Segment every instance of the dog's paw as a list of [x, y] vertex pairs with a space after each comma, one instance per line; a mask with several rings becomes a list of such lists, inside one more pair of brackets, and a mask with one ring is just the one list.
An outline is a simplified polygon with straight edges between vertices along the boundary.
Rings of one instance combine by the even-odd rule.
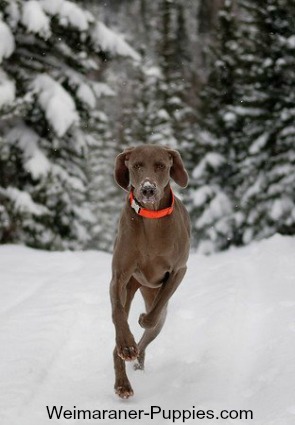
[[117, 353], [119, 357], [126, 361], [131, 361], [135, 360], [138, 356], [139, 352], [136, 344], [134, 340], [129, 340], [131, 341], [124, 341], [117, 343]]
[[132, 396], [134, 395], [133, 389], [132, 389], [131, 385], [128, 380], [126, 382], [116, 383], [115, 386], [115, 392], [119, 397], [123, 399], [127, 399]]
[[141, 351], [136, 361], [133, 366], [134, 370], [144, 370], [145, 355], [145, 351]]
[[143, 314], [140, 314], [138, 322], [142, 328], [147, 329], [149, 329], [155, 327], [156, 323], [152, 320], [148, 314], [144, 313], [141, 313]]

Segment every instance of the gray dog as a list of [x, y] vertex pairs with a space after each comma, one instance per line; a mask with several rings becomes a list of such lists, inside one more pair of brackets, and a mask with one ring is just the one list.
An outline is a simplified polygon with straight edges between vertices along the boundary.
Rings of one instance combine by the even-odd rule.
[[[168, 301], [181, 282], [186, 272], [186, 265], [189, 253], [190, 225], [188, 213], [179, 199], [174, 196], [169, 183], [171, 177], [180, 187], [187, 187], [188, 176], [179, 153], [174, 150], [159, 146], [151, 145], [144, 145], [127, 149], [116, 158], [115, 173], [115, 178], [120, 187], [130, 193], [121, 214], [114, 250], [112, 266], [112, 278], [110, 288], [113, 321], [116, 333], [116, 346], [114, 352], [114, 365], [116, 378], [115, 385], [115, 391], [122, 398], [127, 398], [133, 395], [133, 391], [125, 371], [125, 361], [137, 360], [135, 367], [142, 370], [144, 366], [145, 348], [159, 333], [164, 323], [167, 310]], [[128, 325], [128, 315], [132, 299], [139, 288], [145, 301], [146, 313], [140, 314], [139, 321], [140, 326], [145, 329], [141, 339], [137, 345]]]

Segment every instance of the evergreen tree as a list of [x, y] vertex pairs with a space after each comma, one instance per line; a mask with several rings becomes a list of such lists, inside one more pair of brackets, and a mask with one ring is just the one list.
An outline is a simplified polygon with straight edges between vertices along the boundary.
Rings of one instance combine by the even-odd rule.
[[187, 32], [185, 18], [184, 7], [181, 0], [175, 1], [161, 0], [156, 11], [158, 16], [158, 24], [156, 34], [154, 38], [154, 48], [157, 52], [157, 58], [152, 58], [146, 45], [141, 47], [143, 60], [134, 77], [135, 83], [132, 87], [134, 98], [131, 108], [124, 108], [130, 118], [130, 125], [128, 125], [128, 116], [125, 131], [125, 140], [132, 144], [137, 141], [142, 143], [158, 143], [177, 147], [186, 146], [186, 140], [193, 138], [192, 124], [194, 117], [191, 106], [189, 104], [191, 71], [190, 66], [191, 57], [189, 48], [190, 42]]
[[295, 188], [294, 119], [295, 90], [295, 40], [294, 36], [295, 20], [295, 3], [284, 0], [268, 0], [262, 5], [250, 0], [244, 0], [240, 2], [244, 11], [243, 32], [245, 43], [245, 53], [242, 57], [247, 74], [243, 78], [244, 101], [242, 108], [237, 108], [236, 113], [239, 118], [243, 131], [240, 141], [245, 148], [245, 156], [239, 158], [240, 182], [237, 195], [240, 200], [241, 208], [245, 215], [242, 226], [243, 242], [247, 243], [254, 239], [260, 239], [278, 232], [286, 234], [295, 234], [295, 214], [294, 210]]
[[239, 54], [239, 42], [236, 18], [233, 12], [233, 0], [226, 0], [223, 9], [219, 12], [216, 33], [216, 39], [209, 52], [209, 67], [208, 80], [201, 93], [201, 102], [199, 121], [200, 126], [197, 135], [197, 146], [193, 146], [194, 151], [192, 155], [197, 165], [193, 171], [190, 192], [191, 202], [190, 208], [192, 218], [193, 244], [206, 253], [226, 248], [239, 238], [235, 224], [235, 196], [234, 177], [237, 173], [236, 164], [236, 152], [234, 146], [234, 141], [239, 127], [239, 123], [232, 112], [232, 107], [239, 101], [240, 91], [236, 76], [240, 71]]
[[160, 68], [152, 63], [148, 60], [146, 61], [144, 56], [142, 64], [138, 70], [136, 88], [136, 94], [135, 101], [131, 109], [133, 114], [130, 117], [132, 121], [129, 145], [140, 143], [163, 143], [164, 138], [168, 145], [171, 135], [171, 129], [169, 125], [169, 117], [163, 107], [162, 101], [159, 96], [160, 87], [163, 83], [163, 76]]
[[154, 143], [173, 146], [178, 145], [174, 135], [171, 112], [171, 106], [169, 110], [169, 101], [171, 93], [169, 91], [171, 62], [170, 58], [172, 45], [171, 32], [172, 11], [170, 1], [165, 0], [161, 0], [160, 6], [157, 11], [159, 11], [158, 26], [154, 40], [154, 49], [156, 49], [158, 54], [158, 60], [154, 60], [150, 55], [145, 45], [141, 46], [141, 51], [143, 59], [134, 76], [134, 83], [132, 86], [132, 96], [133, 98], [128, 105], [128, 98], [124, 104], [124, 116], [123, 143], [131, 145], [142, 143]]
[[269, 236], [276, 232], [294, 234], [294, 152], [292, 145], [294, 130], [292, 119], [294, 100], [294, 5], [284, 0], [269, 0], [263, 5], [251, 0], [241, 0], [238, 21], [232, 14], [232, 1], [226, 0], [225, 5], [219, 16], [219, 22], [216, 45], [212, 51], [207, 84], [202, 93], [202, 104], [197, 154], [198, 164], [193, 173], [194, 178], [191, 196], [193, 205], [192, 210], [194, 238], [205, 252], [224, 249], [233, 244], [238, 245]]
[[[0, 107], [1, 133], [0, 159], [1, 165], [0, 195], [2, 201], [1, 212], [6, 218], [1, 226], [1, 242], [21, 241], [33, 246], [52, 249], [69, 248], [81, 248], [87, 246], [92, 237], [91, 229], [96, 218], [91, 211], [88, 192], [89, 184], [89, 165], [86, 159], [92, 156], [90, 150], [96, 149], [94, 138], [89, 144], [87, 123], [91, 121], [94, 126], [99, 123], [95, 116], [99, 98], [104, 90], [96, 79], [102, 64], [115, 55], [128, 56], [138, 60], [137, 55], [124, 40], [96, 20], [92, 14], [70, 1], [53, 2], [49, 0], [11, 1], [3, 0], [0, 4], [0, 64], [0, 89], [6, 95], [1, 97]], [[98, 145], [102, 146], [102, 140], [97, 140]]]
[[118, 195], [118, 190], [114, 182], [113, 175], [114, 159], [118, 152], [118, 148], [117, 143], [112, 134], [108, 117], [104, 112], [98, 111], [89, 122], [89, 128], [88, 143], [90, 147], [88, 160], [89, 170], [89, 180], [90, 182], [88, 190], [89, 200], [90, 205], [89, 210], [92, 214], [90, 217], [93, 223], [91, 227], [91, 240], [87, 247], [94, 249], [98, 248], [105, 251], [110, 251], [113, 245], [114, 235], [116, 224], [119, 214], [119, 209], [118, 207], [120, 199]]
[[[193, 169], [193, 160], [191, 152], [195, 144], [196, 123], [197, 115], [195, 111], [196, 102], [193, 94], [193, 81], [195, 73], [192, 54], [193, 50], [192, 42], [189, 38], [187, 19], [187, 13], [190, 11], [186, 9], [186, 2], [179, 1], [176, 5], [175, 16], [175, 33], [173, 39], [173, 54], [174, 58], [171, 75], [171, 95], [168, 104], [172, 118], [172, 122], [174, 134], [177, 141], [178, 147], [181, 152], [190, 175]], [[183, 195], [183, 202], [188, 203], [188, 193], [186, 190]]]

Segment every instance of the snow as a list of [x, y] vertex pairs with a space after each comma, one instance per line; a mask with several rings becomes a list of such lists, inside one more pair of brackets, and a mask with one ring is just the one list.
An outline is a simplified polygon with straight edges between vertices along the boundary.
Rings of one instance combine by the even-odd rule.
[[33, 179], [37, 179], [47, 175], [51, 167], [50, 162], [42, 151], [38, 146], [40, 137], [39, 135], [21, 121], [15, 124], [14, 128], [6, 134], [6, 138], [7, 142], [12, 144], [17, 143], [24, 153], [24, 160], [25, 158], [24, 166], [26, 171], [30, 173]]
[[225, 161], [224, 157], [216, 152], [209, 152], [206, 156], [205, 158], [206, 162], [214, 168], [217, 168], [221, 166]]
[[47, 13], [51, 15], [55, 15], [58, 14], [61, 9], [64, 2], [64, 0], [41, 0], [40, 2], [42, 6], [42, 7]]
[[79, 120], [74, 101], [70, 95], [59, 83], [55, 81], [47, 74], [41, 74], [36, 77], [32, 83], [32, 88], [34, 92], [38, 94], [38, 98], [40, 105], [44, 111], [47, 119], [54, 129], [57, 135], [61, 137], [66, 133], [71, 126]]
[[15, 48], [15, 43], [14, 38], [10, 29], [6, 23], [1, 20], [1, 14], [0, 16], [0, 63], [2, 63], [3, 59], [4, 58], [8, 58], [13, 52]]
[[193, 202], [194, 206], [199, 207], [203, 205], [212, 194], [213, 190], [212, 189], [209, 185], [205, 185], [201, 187], [194, 191], [193, 196]]
[[12, 187], [7, 187], [9, 188], [3, 189], [2, 193], [8, 197], [14, 204], [15, 211], [22, 213], [26, 212], [34, 215], [35, 216], [40, 216], [45, 214], [49, 214], [49, 210], [45, 207], [34, 202], [31, 197], [28, 193]]
[[216, 152], [210, 152], [205, 155], [205, 156], [194, 169], [192, 175], [194, 179], [197, 179], [201, 177], [205, 171], [208, 165], [215, 169], [217, 169], [225, 163], [225, 161], [224, 157], [220, 154]]
[[232, 112], [226, 112], [223, 117], [224, 121], [228, 123], [230, 123], [235, 122], [237, 117], [235, 116], [237, 115]]
[[76, 4], [70, 1], [64, 0], [42, 0], [41, 3], [43, 8], [48, 14], [53, 15], [58, 15], [61, 25], [65, 26], [69, 25], [81, 31], [87, 31], [89, 28], [89, 24], [93, 22], [94, 18], [92, 14], [86, 10], [84, 10]]
[[94, 91], [96, 96], [99, 98], [103, 96], [114, 96], [115, 94], [114, 90], [111, 89], [107, 84], [98, 82], [92, 82], [92, 86], [93, 90]]
[[246, 191], [243, 196], [243, 199], [247, 201], [248, 200], [252, 197], [254, 197], [257, 193], [261, 193], [265, 184], [265, 175], [262, 173], [260, 173], [256, 178], [256, 179], [253, 184], [250, 185]]
[[278, 220], [282, 219], [283, 216], [286, 216], [291, 214], [292, 210], [294, 210], [294, 202], [291, 201], [288, 197], [282, 196], [281, 199], [275, 199], [271, 207], [270, 213], [270, 217], [274, 220]]
[[45, 12], [52, 16], [57, 16], [61, 25], [66, 26], [64, 27], [70, 26], [82, 32], [89, 31], [93, 43], [96, 48], [106, 51], [113, 55], [118, 55], [130, 57], [137, 61], [140, 61], [140, 56], [123, 38], [123, 37], [117, 34], [106, 26], [101, 22], [95, 22], [96, 20], [92, 13], [82, 8], [73, 2], [65, 0], [42, 0], [38, 8], [42, 7]]
[[160, 109], [157, 113], [157, 115], [156, 113], [158, 119], [162, 121], [167, 121], [169, 120], [169, 116], [166, 110], [164, 109]]
[[150, 77], [156, 79], [161, 79], [163, 76], [160, 68], [156, 66], [144, 66], [143, 69], [144, 74], [148, 77]]
[[8, 79], [7, 74], [3, 71], [2, 71], [0, 67], [0, 111], [3, 106], [11, 104], [15, 99], [15, 85], [14, 81]]
[[33, 179], [37, 180], [38, 179], [43, 176], [47, 175], [51, 167], [50, 163], [46, 157], [40, 149], [36, 149], [32, 157], [26, 161], [25, 168], [31, 175]]
[[7, 21], [8, 21], [11, 28], [15, 29], [17, 26], [19, 22], [21, 17], [18, 3], [15, 1], [11, 0], [7, 6], [6, 7], [5, 11], [7, 14]]
[[[237, 421], [214, 419], [215, 424], [293, 425], [295, 417], [295, 402], [294, 398], [295, 372], [294, 354], [295, 346], [295, 289], [294, 285], [295, 267], [295, 238], [276, 236], [247, 247], [208, 257], [192, 254], [189, 261], [188, 273], [170, 303], [167, 322], [160, 336], [148, 348], [145, 372], [135, 371], [128, 364], [128, 373], [135, 392], [135, 396], [127, 401], [119, 400], [113, 392], [112, 352], [114, 337], [108, 292], [110, 276], [111, 255], [98, 252], [43, 252], [19, 246], [0, 246], [0, 340], [1, 348], [0, 417], [1, 425], [45, 425], [51, 423], [78, 424], [76, 419], [48, 420], [46, 406], [62, 406], [66, 409], [104, 409], [149, 410], [151, 406], [159, 406], [163, 409], [213, 409], [217, 415], [221, 409], [252, 409], [255, 419]], [[142, 334], [136, 320], [143, 307], [139, 294], [135, 299], [130, 319], [131, 327], [137, 338]], [[172, 424], [172, 420], [144, 416], [139, 422], [143, 424]], [[131, 419], [117, 422], [129, 425], [137, 422]], [[100, 420], [104, 424], [116, 423], [116, 420]], [[191, 419], [184, 423], [191, 424], [199, 422]], [[208, 424], [213, 420], [203, 419], [201, 423]]]
[[73, 3], [68, 1], [64, 1], [60, 10], [60, 21], [62, 25], [67, 26], [69, 24], [73, 27], [78, 29], [81, 31], [85, 31], [89, 29], [89, 23], [95, 20], [89, 12], [82, 9], [77, 5]]
[[46, 39], [50, 37], [51, 32], [50, 31], [50, 20], [48, 16], [44, 12], [39, 1], [35, 0], [29, 0], [23, 4], [23, 7], [21, 20], [24, 26], [27, 28], [28, 32], [31, 32], [37, 34]]
[[[71, 176], [69, 172], [59, 165], [57, 164], [53, 164], [51, 170], [53, 175], [57, 177], [63, 184], [68, 184], [72, 189], [77, 191], [78, 192], [83, 192], [85, 189], [84, 182], [83, 184], [82, 180], [74, 176]], [[64, 219], [66, 218], [65, 216]]]
[[262, 64], [262, 66], [266, 68], [269, 67], [273, 66], [273, 60], [270, 58], [266, 58]]
[[[196, 223], [196, 228], [202, 228], [202, 227], [213, 223], [219, 219], [229, 216], [232, 212], [232, 205], [230, 199], [223, 193], [221, 192], [216, 194], [214, 198], [210, 202], [208, 207], [203, 213]], [[215, 228], [217, 226], [215, 223]]]
[[254, 155], [260, 152], [265, 146], [269, 139], [269, 132], [267, 132], [262, 134], [255, 140], [254, 140], [249, 149], [249, 153], [253, 155]]
[[295, 126], [293, 125], [289, 125], [291, 126], [284, 127], [284, 128], [281, 132], [281, 136], [283, 137], [294, 136], [295, 134]]
[[245, 106], [246, 107], [240, 106], [236, 106], [232, 108], [231, 108], [234, 114], [241, 116], [257, 117], [261, 116], [263, 111], [262, 110], [258, 108], [254, 108]]
[[76, 93], [78, 98], [80, 99], [82, 103], [86, 104], [90, 109], [94, 109], [96, 105], [96, 99], [95, 94], [88, 84], [84, 83], [81, 83]]
[[118, 35], [113, 31], [108, 28], [101, 22], [97, 22], [91, 33], [91, 37], [93, 42], [95, 46], [103, 50], [108, 52], [113, 55], [119, 55], [132, 58], [136, 61], [140, 61], [140, 55], [132, 48], [129, 45], [122, 37]]
[[291, 48], [295, 48], [295, 34], [291, 36], [288, 38], [288, 46]]

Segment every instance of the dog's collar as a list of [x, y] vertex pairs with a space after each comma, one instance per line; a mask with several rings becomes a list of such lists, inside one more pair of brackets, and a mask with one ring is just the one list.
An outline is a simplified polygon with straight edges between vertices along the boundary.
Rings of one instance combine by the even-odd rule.
[[144, 208], [140, 206], [134, 197], [132, 189], [130, 192], [129, 197], [131, 207], [133, 208], [138, 215], [146, 218], [155, 219], [161, 218], [170, 215], [173, 211], [175, 198], [172, 189], [170, 189], [171, 197], [171, 203], [170, 207], [160, 210], [149, 210]]

